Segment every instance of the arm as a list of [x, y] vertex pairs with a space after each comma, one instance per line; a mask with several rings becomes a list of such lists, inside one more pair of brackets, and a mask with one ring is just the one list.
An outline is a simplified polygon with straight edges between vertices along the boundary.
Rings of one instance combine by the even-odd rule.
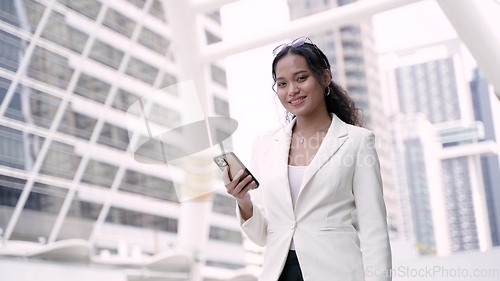
[[240, 203], [238, 203], [236, 213], [239, 220], [241, 229], [248, 237], [251, 241], [260, 246], [265, 246], [267, 241], [267, 220], [265, 215], [265, 211], [260, 207], [260, 201], [261, 195], [260, 188], [257, 189], [251, 192], [252, 193], [251, 200], [249, 195], [249, 201], [251, 216], [246, 219], [243, 216], [247, 214], [243, 212]]
[[383, 196], [382, 182], [380, 172], [379, 160], [374, 145], [375, 142], [373, 133], [369, 132], [364, 135], [357, 155], [353, 181], [353, 192], [355, 199], [355, 204], [357, 209], [361, 243], [361, 248], [363, 255], [363, 262], [365, 270], [365, 276], [366, 280], [388, 281], [392, 279], [388, 275], [392, 266], [391, 252], [388, 235], [386, 216], [386, 211]]
[[[251, 187], [246, 185], [245, 179], [240, 182], [241, 186], [237, 186], [231, 189], [231, 184], [225, 186], [229, 190], [227, 191], [237, 199], [236, 214], [240, 223], [242, 231], [248, 236], [251, 241], [260, 246], [265, 246], [267, 238], [267, 221], [264, 210], [261, 203], [262, 193], [262, 186], [254, 190], [250, 191]], [[260, 138], [257, 138], [253, 145], [252, 158], [250, 169], [256, 178], [259, 179], [258, 159]], [[240, 180], [235, 177], [235, 181]]]

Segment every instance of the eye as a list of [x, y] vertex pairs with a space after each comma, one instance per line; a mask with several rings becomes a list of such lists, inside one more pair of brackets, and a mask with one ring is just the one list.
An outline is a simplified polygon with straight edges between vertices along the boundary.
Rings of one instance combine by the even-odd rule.
[[309, 77], [305, 76], [299, 76], [297, 79], [297, 81], [298, 81], [300, 82], [305, 80]]
[[277, 85], [277, 87], [282, 87], [286, 85], [286, 83], [284, 82], [278, 82]]

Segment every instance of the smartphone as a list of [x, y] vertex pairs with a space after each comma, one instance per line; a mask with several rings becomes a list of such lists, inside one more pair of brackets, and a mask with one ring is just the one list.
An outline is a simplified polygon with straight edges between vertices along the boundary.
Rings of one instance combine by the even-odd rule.
[[233, 179], [239, 171], [239, 170], [243, 170], [244, 172], [242, 176], [239, 178], [243, 179], [250, 174], [254, 182], [255, 181], [256, 185], [255, 189], [259, 187], [259, 183], [257, 180], [251, 173], [243, 164], [237, 156], [232, 152], [228, 152], [228, 153], [214, 157], [214, 161], [221, 170], [223, 170], [227, 165], [229, 168], [229, 175], [231, 182]]

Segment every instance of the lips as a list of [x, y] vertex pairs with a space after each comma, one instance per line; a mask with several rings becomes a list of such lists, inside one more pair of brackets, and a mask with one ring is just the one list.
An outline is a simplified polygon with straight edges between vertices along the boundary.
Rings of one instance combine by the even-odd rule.
[[302, 104], [306, 97], [300, 97], [289, 101], [290, 104], [294, 106], [296, 106]]

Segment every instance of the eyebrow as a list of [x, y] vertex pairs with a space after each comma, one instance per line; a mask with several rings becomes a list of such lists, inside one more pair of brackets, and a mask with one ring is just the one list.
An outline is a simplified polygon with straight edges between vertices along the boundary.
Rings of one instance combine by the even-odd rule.
[[[302, 73], [307, 72], [309, 71], [306, 70], [300, 70], [298, 71], [294, 73], [293, 72], [293, 76], [295, 76]], [[277, 77], [276, 80], [285, 79], [282, 77]]]

